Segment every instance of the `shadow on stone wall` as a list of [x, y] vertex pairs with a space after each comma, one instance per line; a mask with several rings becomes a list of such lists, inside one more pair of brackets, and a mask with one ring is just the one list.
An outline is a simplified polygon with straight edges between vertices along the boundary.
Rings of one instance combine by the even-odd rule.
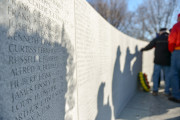
[[[112, 87], [112, 100], [114, 109], [114, 113], [113, 113], [116, 119], [120, 114], [120, 113], [125, 106], [136, 91], [137, 85], [137, 75], [142, 69], [142, 55], [138, 50], [137, 45], [135, 48], [135, 53], [133, 54], [131, 54], [129, 48], [126, 49], [126, 53], [124, 69], [123, 72], [120, 69], [120, 64], [121, 66], [120, 59], [121, 54], [120, 47], [121, 46], [118, 46], [117, 51], [116, 60], [115, 60], [113, 76]], [[137, 58], [136, 59], [134, 63], [131, 68], [131, 62], [133, 58]]]
[[113, 114], [115, 118], [116, 118], [116, 117], [118, 114], [119, 106], [121, 102], [121, 97], [119, 97], [120, 92], [119, 88], [120, 90], [120, 87], [123, 83], [122, 73], [120, 69], [120, 64], [121, 66], [120, 61], [121, 52], [120, 50], [120, 46], [118, 46], [117, 50], [116, 61], [115, 59], [114, 70], [113, 74], [112, 89], [112, 101], [114, 109], [114, 113]]
[[109, 96], [108, 99], [108, 103], [104, 105], [104, 91], [105, 83], [101, 83], [100, 87], [99, 88], [98, 93], [97, 108], [98, 112], [96, 117], [95, 120], [111, 120], [112, 113], [111, 108], [109, 104]]
[[[17, 6], [6, 5], [1, 9], [5, 10], [8, 7], [8, 14], [5, 13], [1, 18], [6, 18], [10, 21], [4, 21], [0, 26], [0, 85], [0, 120], [12, 120], [16, 119], [19, 120], [23, 119], [34, 120], [48, 120], [52, 119], [53, 120], [58, 119], [63, 120], [66, 116], [66, 120], [71, 120], [72, 118], [71, 111], [74, 107], [75, 104], [73, 94], [76, 84], [73, 80], [74, 68], [74, 62], [73, 58], [74, 50], [69, 39], [64, 23], [60, 26], [49, 19], [45, 17], [39, 12], [35, 11], [31, 13], [26, 5], [17, 2]], [[8, 17], [8, 15], [13, 16], [8, 18]], [[65, 106], [67, 107], [65, 111]]]

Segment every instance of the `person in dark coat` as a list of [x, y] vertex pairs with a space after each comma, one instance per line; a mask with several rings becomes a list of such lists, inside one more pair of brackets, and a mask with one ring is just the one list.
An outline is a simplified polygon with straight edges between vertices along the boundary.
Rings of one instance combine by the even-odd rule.
[[170, 70], [170, 66], [171, 54], [168, 49], [168, 38], [169, 32], [167, 28], [161, 28], [159, 34], [159, 36], [153, 39], [146, 47], [141, 49], [141, 52], [149, 50], [153, 48], [155, 48], [154, 66], [153, 77], [153, 95], [158, 95], [158, 91], [159, 81], [158, 83], [159, 79], [161, 70], [163, 70], [163, 72], [165, 76], [165, 95], [170, 95], [170, 76], [169, 74]]

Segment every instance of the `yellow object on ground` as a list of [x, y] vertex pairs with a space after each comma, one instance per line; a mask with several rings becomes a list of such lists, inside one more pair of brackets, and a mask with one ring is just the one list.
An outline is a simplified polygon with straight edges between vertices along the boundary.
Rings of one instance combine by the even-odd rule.
[[147, 79], [147, 75], [145, 73], [139, 72], [138, 77], [140, 81], [142, 88], [143, 86], [144, 91], [149, 92], [150, 90], [150, 88], [149, 83]]

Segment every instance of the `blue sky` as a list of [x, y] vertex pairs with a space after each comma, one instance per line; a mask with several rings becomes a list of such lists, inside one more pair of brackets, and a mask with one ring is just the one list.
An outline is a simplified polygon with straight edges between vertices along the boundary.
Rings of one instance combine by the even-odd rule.
[[[128, 8], [130, 11], [134, 11], [138, 6], [138, 5], [142, 3], [143, 0], [126, 0], [128, 4]], [[86, 0], [89, 1], [94, 1], [92, 0]]]
[[128, 8], [130, 11], [134, 11], [138, 6], [138, 5], [142, 3], [143, 0], [126, 0], [129, 2], [127, 2], [128, 4]]

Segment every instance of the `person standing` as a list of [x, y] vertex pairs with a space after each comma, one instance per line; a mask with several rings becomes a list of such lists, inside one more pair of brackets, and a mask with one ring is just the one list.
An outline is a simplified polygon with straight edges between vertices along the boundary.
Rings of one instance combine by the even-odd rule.
[[156, 96], [158, 93], [159, 80], [161, 69], [162, 69], [165, 76], [165, 95], [169, 96], [170, 94], [170, 81], [169, 77], [170, 67], [171, 54], [168, 50], [168, 40], [169, 30], [166, 28], [161, 28], [159, 34], [159, 36], [153, 39], [146, 47], [141, 49], [141, 52], [148, 50], [149, 50], [155, 47], [155, 54], [154, 63], [153, 80], [153, 91], [152, 95]]
[[168, 39], [168, 46], [169, 50], [172, 54], [171, 59], [171, 75], [172, 91], [172, 96], [168, 98], [170, 99], [168, 100], [172, 100], [171, 101], [180, 103], [180, 13], [178, 16], [177, 22], [173, 27], [171, 30], [171, 32]]

